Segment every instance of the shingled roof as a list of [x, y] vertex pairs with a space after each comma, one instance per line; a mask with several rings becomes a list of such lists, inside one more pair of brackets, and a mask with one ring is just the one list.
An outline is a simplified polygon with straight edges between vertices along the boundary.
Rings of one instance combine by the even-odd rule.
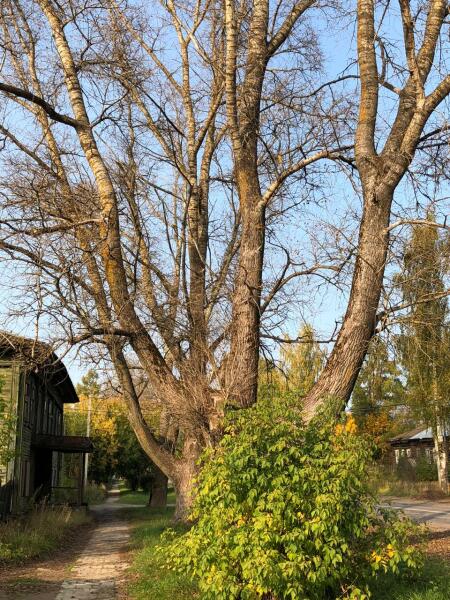
[[46, 379], [60, 391], [63, 403], [78, 403], [79, 399], [69, 375], [65, 366], [55, 353], [51, 345], [41, 341], [16, 335], [11, 333], [0, 330], [0, 360], [13, 360], [20, 363], [22, 367], [34, 372], [42, 379]]
[[[422, 444], [429, 445], [433, 444], [433, 432], [431, 428], [422, 425], [404, 433], [398, 435], [390, 440], [391, 446], [414, 445], [418, 445]], [[447, 432], [446, 437], [450, 436]]]

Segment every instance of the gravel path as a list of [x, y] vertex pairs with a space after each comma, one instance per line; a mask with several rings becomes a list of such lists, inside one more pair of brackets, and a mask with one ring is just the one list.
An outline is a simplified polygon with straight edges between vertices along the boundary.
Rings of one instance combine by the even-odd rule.
[[93, 507], [98, 523], [83, 553], [77, 560], [71, 570], [71, 578], [64, 581], [60, 590], [55, 600], [113, 600], [117, 595], [117, 584], [123, 576], [128, 565], [123, 556], [126, 551], [129, 538], [129, 527], [126, 522], [118, 518], [117, 510], [124, 506], [117, 502], [117, 497], [111, 495], [104, 504]]

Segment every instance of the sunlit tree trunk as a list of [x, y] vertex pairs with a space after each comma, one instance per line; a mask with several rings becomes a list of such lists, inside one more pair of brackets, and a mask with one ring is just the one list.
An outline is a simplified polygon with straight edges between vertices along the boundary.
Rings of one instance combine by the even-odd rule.
[[433, 430], [434, 436], [434, 447], [437, 466], [439, 487], [443, 493], [447, 495], [449, 492], [448, 469], [448, 446], [445, 434], [445, 430], [441, 422], [438, 422], [435, 429]]

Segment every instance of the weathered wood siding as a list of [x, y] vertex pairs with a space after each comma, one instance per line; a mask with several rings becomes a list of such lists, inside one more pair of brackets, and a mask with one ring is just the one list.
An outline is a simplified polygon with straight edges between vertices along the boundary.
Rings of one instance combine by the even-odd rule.
[[[6, 465], [0, 465], [0, 480], [1, 484], [14, 480], [14, 498], [13, 502], [15, 510], [23, 508], [34, 492], [35, 473], [39, 466], [33, 447], [34, 436], [40, 434], [63, 435], [63, 403], [56, 390], [37, 374], [25, 369], [23, 365], [10, 361], [0, 362], [0, 376], [3, 381], [0, 398], [8, 408], [9, 413], [14, 412], [17, 416], [17, 428], [11, 442], [15, 447], [15, 457]], [[52, 458], [52, 483], [56, 485], [58, 457], [56, 452]]]
[[[17, 366], [10, 363], [0, 362], [0, 377], [1, 381], [0, 400], [4, 417], [0, 413], [0, 419], [10, 419], [17, 415], [18, 405], [18, 388], [19, 372]], [[0, 464], [0, 484], [4, 484], [12, 479], [14, 475], [14, 460], [12, 459], [6, 464]], [[11, 436], [9, 452], [14, 453], [16, 449], [16, 445], [17, 441], [16, 437], [18, 433], [16, 429], [16, 435]]]

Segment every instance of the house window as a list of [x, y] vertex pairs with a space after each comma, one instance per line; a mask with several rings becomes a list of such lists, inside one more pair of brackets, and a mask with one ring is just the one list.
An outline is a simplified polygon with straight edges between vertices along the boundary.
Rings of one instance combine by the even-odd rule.
[[57, 407], [57, 416], [56, 427], [57, 425], [56, 433], [57, 435], [61, 435], [63, 433], [62, 428], [62, 412], [60, 407], [58, 405]]
[[49, 399], [47, 394], [46, 394], [44, 390], [43, 389], [44, 399], [44, 406], [42, 420], [42, 433], [47, 435], [48, 431], [48, 421]]
[[24, 460], [21, 464], [21, 472], [20, 491], [20, 495], [27, 498], [30, 494], [30, 471], [31, 473], [30, 464], [30, 460]]
[[49, 398], [49, 420], [48, 433], [53, 434], [55, 433], [54, 429], [55, 425], [55, 407], [54, 403], [53, 398]]
[[43, 408], [44, 410], [43, 402], [43, 398], [39, 388], [37, 391], [37, 398], [36, 421], [36, 432], [38, 433], [42, 433], [43, 423]]
[[25, 387], [24, 401], [23, 418], [24, 424], [28, 425], [30, 416], [30, 395], [32, 392], [29, 379], [27, 379]]
[[31, 467], [30, 462], [28, 459], [25, 463], [25, 494], [27, 497], [30, 495], [30, 491]]
[[32, 427], [35, 423], [37, 415], [37, 387], [34, 381], [32, 387], [31, 385], [30, 394], [29, 419], [29, 422]]
[[52, 468], [51, 483], [52, 487], [54, 487], [58, 486], [58, 481], [59, 459], [59, 453], [53, 450], [52, 455]]

